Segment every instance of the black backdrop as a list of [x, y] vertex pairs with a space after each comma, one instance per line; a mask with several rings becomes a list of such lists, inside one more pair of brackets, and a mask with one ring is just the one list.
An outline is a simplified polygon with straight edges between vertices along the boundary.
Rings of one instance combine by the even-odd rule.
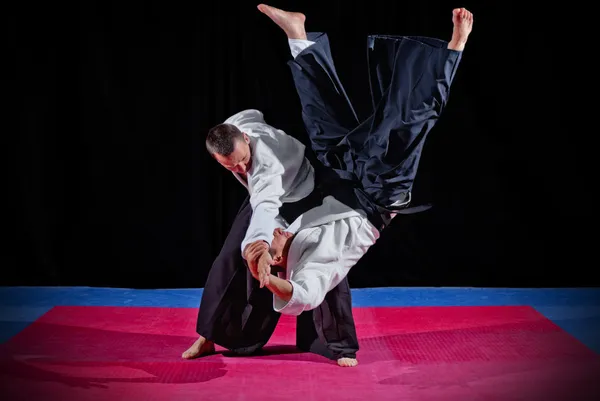
[[[202, 144], [207, 129], [243, 108], [260, 108], [268, 122], [305, 141], [298, 102], [286, 62], [290, 58], [285, 35], [256, 9], [256, 2], [87, 1], [77, 4], [14, 4], [7, 6], [5, 64], [15, 68], [7, 77], [16, 91], [8, 109], [5, 138], [17, 138], [8, 149], [7, 215], [15, 221], [3, 269], [3, 284], [144, 287], [201, 287], [245, 192], [232, 176], [209, 157]], [[350, 274], [351, 286], [554, 286], [599, 285], [592, 275], [592, 234], [586, 233], [590, 216], [591, 172], [585, 136], [576, 130], [563, 93], [568, 50], [558, 44], [560, 19], [550, 11], [520, 8], [520, 3], [501, 2], [397, 1], [384, 0], [304, 1], [272, 1], [273, 6], [306, 12], [308, 30], [328, 32], [339, 73], [361, 118], [369, 114], [365, 37], [368, 33], [422, 35], [450, 39], [452, 7], [465, 6], [475, 13], [475, 26], [456, 77], [448, 106], [427, 142], [416, 187], [436, 204], [432, 211], [397, 220]]]

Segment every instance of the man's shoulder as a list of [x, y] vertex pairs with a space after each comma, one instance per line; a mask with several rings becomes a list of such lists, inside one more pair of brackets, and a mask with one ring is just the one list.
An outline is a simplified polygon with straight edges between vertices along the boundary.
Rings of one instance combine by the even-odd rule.
[[264, 116], [262, 112], [256, 109], [246, 109], [234, 114], [226, 119], [223, 123], [235, 125], [239, 128], [247, 124], [256, 123], [265, 123]]
[[265, 121], [263, 113], [256, 109], [247, 109], [237, 113], [228, 118], [224, 123], [235, 125], [241, 130], [246, 130], [252, 132], [246, 132], [250, 135], [256, 137], [270, 137], [274, 139], [287, 138], [293, 138], [282, 130], [272, 126]]

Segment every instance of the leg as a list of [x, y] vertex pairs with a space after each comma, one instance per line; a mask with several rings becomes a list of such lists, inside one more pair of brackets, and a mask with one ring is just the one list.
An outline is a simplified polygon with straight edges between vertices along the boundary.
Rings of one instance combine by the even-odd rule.
[[302, 107], [302, 115], [313, 150], [318, 158], [325, 166], [341, 170], [348, 170], [347, 163], [351, 163], [348, 151], [349, 147], [344, 142], [347, 133], [358, 125], [358, 118], [340, 81], [335, 68], [331, 54], [327, 35], [320, 33], [312, 33], [306, 34], [304, 26], [305, 18], [304, 14], [288, 12], [262, 4], [257, 8], [274, 21], [286, 34], [289, 40], [308, 40], [314, 43], [297, 54], [293, 51], [294, 59], [289, 64]]
[[240, 244], [248, 227], [252, 211], [248, 197], [239, 211], [220, 252], [213, 264], [205, 285], [198, 315], [197, 330], [200, 337], [181, 357], [190, 359], [214, 352], [214, 343], [237, 352], [249, 353], [258, 350], [268, 341], [274, 330], [280, 315], [272, 309], [272, 294], [265, 289], [260, 289], [256, 286], [240, 253]]
[[[341, 170], [346, 170], [344, 152], [348, 147], [341, 144], [349, 130], [355, 127], [358, 121], [356, 114], [337, 75], [331, 54], [327, 36], [319, 33], [306, 34], [304, 26], [305, 18], [304, 14], [287, 12], [264, 5], [260, 5], [259, 10], [268, 16], [283, 29], [289, 39], [294, 60], [289, 63], [302, 107], [302, 116], [314, 151], [318, 159], [326, 166]], [[347, 278], [329, 292], [320, 306], [315, 309], [301, 313], [297, 319], [296, 342], [298, 348], [337, 360], [340, 366], [357, 366], [356, 353], [359, 347], [352, 312], [351, 294]], [[297, 48], [295, 40], [307, 40], [312, 43], [302, 43]]]
[[365, 190], [381, 207], [405, 207], [410, 200], [410, 193], [426, 137], [437, 121], [448, 100], [449, 90], [462, 56], [462, 52], [472, 25], [472, 15], [464, 9], [458, 9], [453, 11], [454, 30], [451, 42], [419, 37], [369, 36], [368, 46], [369, 67], [373, 100], [375, 110], [368, 123], [362, 125], [354, 134], [354, 141], [363, 143], [362, 148], [357, 148], [357, 173]]
[[297, 320], [296, 343], [299, 349], [318, 354], [337, 361], [340, 366], [349, 367], [358, 365], [356, 357], [359, 346], [352, 311], [351, 293], [347, 277], [328, 293], [323, 303], [316, 309], [302, 313]]

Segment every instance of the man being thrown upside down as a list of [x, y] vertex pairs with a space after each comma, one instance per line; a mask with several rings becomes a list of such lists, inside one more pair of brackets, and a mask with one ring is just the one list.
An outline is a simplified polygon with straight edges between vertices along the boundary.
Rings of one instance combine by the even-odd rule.
[[[452, 11], [453, 31], [450, 42], [423, 37], [385, 36], [372, 35], [368, 37], [368, 52], [374, 112], [366, 121], [359, 122], [337, 76], [325, 33], [305, 33], [305, 17], [302, 13], [288, 12], [262, 4], [257, 8], [279, 26], [287, 35], [294, 60], [289, 63], [302, 106], [304, 122], [314, 151], [321, 162], [336, 174], [324, 187], [324, 200], [322, 205], [305, 212], [286, 229], [276, 228], [270, 250], [260, 252], [258, 267], [251, 269], [253, 276], [274, 294], [274, 309], [284, 314], [297, 315], [318, 306], [330, 290], [346, 277], [349, 271], [376, 241], [386, 222], [384, 216], [394, 216], [410, 206], [412, 188], [425, 138], [438, 119], [448, 99], [450, 88], [473, 24], [473, 14], [462, 7]], [[356, 366], [355, 358], [342, 358], [337, 362], [342, 366]], [[271, 273], [271, 266], [281, 266], [285, 272], [277, 275]]]

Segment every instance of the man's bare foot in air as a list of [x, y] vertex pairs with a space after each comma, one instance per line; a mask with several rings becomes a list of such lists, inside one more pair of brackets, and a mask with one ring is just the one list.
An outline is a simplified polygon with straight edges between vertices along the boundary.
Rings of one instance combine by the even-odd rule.
[[337, 361], [338, 365], [342, 367], [354, 367], [358, 365], [358, 363], [357, 359], [353, 358], [339, 358]]
[[182, 359], [193, 359], [197, 358], [201, 356], [213, 354], [215, 353], [215, 347], [213, 342], [207, 340], [202, 336], [200, 336], [189, 349], [185, 351], [182, 355]]
[[463, 51], [469, 35], [471, 32], [473, 24], [473, 14], [464, 8], [458, 8], [453, 10], [453, 16], [452, 20], [454, 25], [452, 38], [448, 45], [448, 49], [459, 51]]
[[300, 39], [307, 40], [304, 23], [306, 18], [304, 14], [296, 12], [289, 12], [263, 4], [259, 4], [257, 8], [261, 12], [266, 15], [284, 31], [289, 39]]

